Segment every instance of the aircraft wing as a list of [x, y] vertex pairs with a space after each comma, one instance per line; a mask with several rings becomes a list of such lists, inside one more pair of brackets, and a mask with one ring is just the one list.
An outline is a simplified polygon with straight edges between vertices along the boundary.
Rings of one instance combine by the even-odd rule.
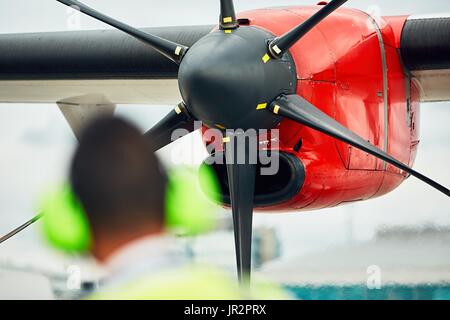
[[[74, 97], [84, 96], [89, 94], [100, 95], [109, 103], [146, 104], [176, 104], [181, 100], [176, 79], [178, 66], [141, 42], [119, 31], [113, 30], [100, 30], [96, 31], [80, 31], [0, 35], [0, 102], [52, 103]], [[419, 85], [422, 101], [450, 101], [450, 16], [410, 16], [403, 25], [399, 49], [405, 68]], [[144, 28], [143, 30], [184, 45], [190, 46], [212, 30], [214, 25], [203, 26]]]
[[[27, 103], [52, 103], [69, 99], [75, 97], [96, 96], [109, 103], [138, 104], [177, 104], [181, 99], [178, 88], [177, 79], [178, 65], [163, 56], [148, 46], [120, 31], [112, 30], [98, 30], [94, 31], [81, 31], [15, 34], [0, 34], [0, 102], [12, 103], [16, 102]], [[164, 38], [190, 47], [202, 37], [211, 31], [214, 26], [178, 26], [179, 27], [144, 28], [143, 30]]]
[[411, 73], [412, 78], [419, 85], [421, 101], [427, 102], [436, 101], [450, 101], [450, 15], [444, 15], [436, 16], [425, 15], [421, 16], [410, 16], [405, 23], [401, 34], [400, 51], [405, 68]]

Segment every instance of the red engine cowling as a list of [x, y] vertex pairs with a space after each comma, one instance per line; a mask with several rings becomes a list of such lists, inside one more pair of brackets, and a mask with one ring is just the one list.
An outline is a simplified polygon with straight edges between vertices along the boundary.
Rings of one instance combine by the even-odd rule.
[[[418, 141], [418, 89], [404, 74], [398, 52], [401, 28], [407, 17], [376, 19], [361, 11], [350, 9], [339, 9], [301, 39], [291, 50], [296, 65], [297, 79], [297, 93], [353, 131], [404, 163], [412, 165]], [[401, 171], [368, 154], [316, 131], [284, 119], [279, 126], [279, 149], [273, 151], [280, 155], [278, 174], [271, 176], [258, 176], [256, 181], [255, 200], [256, 209], [279, 211], [304, 209], [309, 210], [335, 206], [344, 203], [380, 196], [396, 188], [407, 176]], [[319, 6], [265, 9], [245, 12], [239, 15], [243, 23], [265, 29], [275, 35], [280, 35], [302, 22], [318, 10]], [[215, 164], [213, 168], [221, 179], [223, 202], [229, 204], [227, 178], [225, 165]], [[262, 147], [271, 149], [269, 138], [261, 137]], [[217, 143], [217, 152], [221, 152], [221, 142], [204, 140], [206, 144]]]

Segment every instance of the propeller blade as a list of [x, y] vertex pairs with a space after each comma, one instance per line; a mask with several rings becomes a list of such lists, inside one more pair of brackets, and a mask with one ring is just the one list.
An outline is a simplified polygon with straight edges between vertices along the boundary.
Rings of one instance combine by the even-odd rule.
[[[162, 119], [143, 135], [148, 138], [152, 145], [154, 152], [158, 150], [174, 141], [172, 135], [173, 132], [178, 129], [185, 129], [189, 132], [194, 132], [194, 120], [188, 112], [184, 103], [181, 103], [170, 112]], [[177, 139], [182, 136], [176, 136]]]
[[238, 22], [236, 16], [234, 7], [233, 0], [221, 0], [220, 22], [219, 24], [222, 30], [223, 29], [234, 29], [238, 27]]
[[149, 45], [154, 49], [163, 55], [175, 62], [180, 63], [184, 55], [188, 49], [187, 47], [142, 31], [105, 15], [95, 10], [76, 0], [57, 0], [58, 2], [71, 7], [85, 14], [112, 26], [124, 32]]
[[274, 58], [281, 58], [283, 54], [293, 46], [297, 41], [329, 15], [336, 10], [346, 2], [349, 0], [333, 0], [323, 7], [316, 13], [309, 18], [301, 24], [282, 35], [276, 38], [270, 42], [269, 47], [269, 51]]
[[0, 244], [4, 242], [22, 231], [37, 221], [42, 217], [42, 214], [39, 214], [37, 215], [20, 226], [13, 230], [7, 234], [1, 237], [0, 238]]
[[412, 175], [448, 196], [450, 196], [450, 192], [447, 188], [427, 177], [407, 166], [376, 147], [345, 127], [335, 120], [327, 115], [303, 98], [297, 95], [290, 95], [281, 97], [271, 104], [270, 108], [273, 113], [283, 116], [297, 122], [326, 134], [351, 145], [389, 163], [394, 166]]
[[[240, 282], [248, 284], [250, 282], [251, 268], [251, 251], [252, 231], [253, 203], [255, 184], [256, 168], [256, 164], [251, 164], [249, 160], [249, 152], [250, 148], [246, 141], [245, 136], [232, 135], [225, 138], [224, 142], [228, 180], [233, 218], [233, 223], [238, 277]], [[238, 155], [238, 152], [244, 152], [245, 161], [238, 161], [242, 155]]]

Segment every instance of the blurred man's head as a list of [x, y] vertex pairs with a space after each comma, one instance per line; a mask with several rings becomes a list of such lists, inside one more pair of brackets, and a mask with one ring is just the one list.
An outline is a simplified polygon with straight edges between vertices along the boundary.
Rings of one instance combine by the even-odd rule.
[[134, 126], [123, 120], [116, 118], [105, 118], [97, 120], [86, 128], [80, 138], [79, 145], [75, 153], [70, 170], [71, 183], [74, 192], [84, 207], [91, 228], [93, 241], [92, 252], [97, 259], [103, 260], [120, 247], [128, 242], [147, 235], [161, 233], [164, 228], [164, 201], [166, 180], [159, 162], [153, 152], [149, 143]]

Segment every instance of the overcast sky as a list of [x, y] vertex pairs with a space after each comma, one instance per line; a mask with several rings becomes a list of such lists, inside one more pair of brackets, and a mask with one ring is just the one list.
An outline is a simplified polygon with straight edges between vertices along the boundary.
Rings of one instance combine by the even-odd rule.
[[[56, 105], [0, 104], [0, 234], [21, 223], [36, 212], [36, 204], [40, 194], [50, 185], [64, 178], [67, 163], [76, 141]], [[394, 192], [381, 198], [346, 206], [309, 213], [276, 215], [256, 215], [255, 224], [263, 224], [277, 227], [285, 244], [285, 252], [289, 255], [296, 255], [304, 248], [320, 247], [350, 240], [369, 240], [381, 226], [406, 226], [420, 227], [428, 224], [450, 226], [450, 203], [447, 198], [414, 178], [410, 178]], [[146, 0], [123, 1], [119, 0], [86, 0], [85, 3], [118, 19], [138, 27], [177, 25], [212, 24], [217, 22], [219, 1], [212, 0], [166, 1]], [[422, 104], [421, 119], [421, 141], [415, 168], [446, 185], [450, 185], [450, 129], [447, 122], [450, 117], [450, 104], [446, 103]], [[67, 30], [67, 8], [53, 0], [30, 1], [26, 0], [0, 0], [0, 33], [30, 32]], [[435, 13], [450, 12], [450, 2], [446, 0], [383, 1], [353, 0], [346, 5], [384, 15], [392, 15], [414, 13]], [[149, 128], [169, 110], [171, 106], [123, 106], [118, 107], [118, 113], [134, 120], [143, 130]], [[26, 254], [40, 245], [35, 230], [31, 229], [1, 247], [0, 257], [11, 253]], [[236, 11], [260, 7], [290, 5], [313, 4], [313, 1], [235, 0]], [[100, 29], [106, 26], [87, 17], [82, 17], [81, 29]], [[166, 149], [164, 159], [169, 159], [170, 150]], [[197, 140], [197, 152], [201, 152], [201, 147]]]

